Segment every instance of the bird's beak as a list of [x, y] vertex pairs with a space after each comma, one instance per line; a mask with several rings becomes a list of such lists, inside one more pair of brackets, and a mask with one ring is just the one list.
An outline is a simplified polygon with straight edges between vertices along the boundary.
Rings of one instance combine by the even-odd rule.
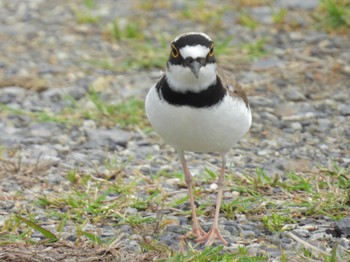
[[198, 79], [199, 75], [200, 68], [202, 67], [202, 64], [195, 60], [189, 64], [189, 67], [197, 79]]

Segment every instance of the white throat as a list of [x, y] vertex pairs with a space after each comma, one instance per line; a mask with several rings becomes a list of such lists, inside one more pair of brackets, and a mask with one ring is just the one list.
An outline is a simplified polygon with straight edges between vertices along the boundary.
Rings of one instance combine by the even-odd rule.
[[201, 67], [200, 70], [198, 80], [195, 76], [191, 70], [187, 67], [181, 66], [183, 65], [178, 65], [168, 64], [166, 75], [167, 80], [169, 85], [172, 90], [179, 92], [184, 93], [188, 91], [195, 92], [199, 92], [208, 88], [208, 87], [216, 82], [216, 63], [210, 63], [205, 66]]

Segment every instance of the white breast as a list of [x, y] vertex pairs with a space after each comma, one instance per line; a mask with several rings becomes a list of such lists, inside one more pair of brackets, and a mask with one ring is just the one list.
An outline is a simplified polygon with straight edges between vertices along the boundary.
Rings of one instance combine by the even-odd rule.
[[194, 108], [187, 106], [175, 106], [168, 104], [165, 100], [160, 100], [154, 85], [150, 90], [146, 98], [145, 107], [147, 116], [152, 126], [155, 130], [166, 142], [175, 148], [186, 151], [203, 152], [228, 152], [238, 140], [249, 130], [252, 119], [251, 113], [244, 103], [239, 99], [226, 96], [220, 104], [209, 108]]

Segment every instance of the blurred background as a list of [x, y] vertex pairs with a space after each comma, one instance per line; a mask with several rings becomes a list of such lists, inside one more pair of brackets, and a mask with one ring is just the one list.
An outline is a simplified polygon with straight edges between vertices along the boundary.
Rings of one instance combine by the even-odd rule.
[[[7, 236], [28, 243], [43, 240], [43, 236], [33, 224], [21, 222], [10, 215], [20, 213], [31, 217], [33, 221], [47, 221], [47, 228], [64, 239], [83, 243], [87, 239], [96, 245], [115, 236], [136, 234], [144, 236], [143, 240], [122, 240], [130, 252], [144, 251], [145, 234], [138, 231], [144, 224], [165, 226], [172, 223], [173, 217], [159, 224], [157, 207], [163, 206], [178, 215], [187, 200], [180, 190], [185, 190], [180, 166], [173, 149], [166, 145], [152, 130], [144, 114], [144, 96], [164, 70], [170, 50], [169, 44], [177, 35], [191, 31], [203, 31], [214, 39], [216, 56], [219, 65], [229, 71], [245, 88], [253, 113], [253, 124], [250, 131], [230, 153], [226, 201], [233, 201], [222, 209], [225, 217], [235, 224], [235, 211], [245, 217], [266, 215], [265, 223], [252, 219], [247, 235], [241, 227], [238, 231], [246, 246], [254, 245], [245, 235], [261, 236], [259, 249], [265, 249], [269, 257], [282, 257], [278, 247], [275, 255], [271, 255], [271, 243], [259, 226], [275, 233], [288, 223], [305, 215], [313, 222], [316, 216], [322, 215], [337, 219], [349, 216], [349, 207], [350, 125], [350, 7], [349, 0], [196, 0], [192, 1], [92, 0], [59, 1], [55, 0], [0, 0], [0, 193], [0, 242]], [[200, 200], [202, 214], [209, 215], [208, 207], [215, 196], [209, 185], [215, 183], [215, 172], [220, 160], [216, 155], [188, 154], [189, 166], [201, 186], [195, 194], [203, 196]], [[161, 236], [160, 242], [168, 246], [176, 245], [173, 234], [180, 233], [176, 231]], [[152, 246], [163, 258], [171, 251]], [[181, 228], [191, 223], [182, 213]], [[277, 210], [283, 213], [278, 217], [270, 215]], [[319, 224], [328, 225], [330, 220], [321, 220]], [[292, 250], [287, 238], [286, 250]], [[167, 191], [176, 191], [175, 195], [167, 195]], [[32, 233], [20, 234], [27, 230]]]
[[[215, 50], [220, 66], [232, 72], [236, 79], [245, 85], [253, 109], [254, 119], [249, 141], [255, 144], [260, 143], [261, 149], [258, 153], [263, 156], [278, 156], [284, 149], [293, 162], [282, 164], [283, 168], [294, 166], [299, 160], [308, 168], [313, 166], [312, 160], [316, 159], [325, 164], [332, 158], [349, 166], [349, 155], [341, 153], [342, 149], [349, 152], [348, 142], [349, 134], [344, 127], [348, 125], [349, 105], [349, 45], [350, 8], [347, 0], [258, 0], [236, 1], [118, 1], [98, 0], [62, 1], [10, 1], [2, 0], [0, 4], [1, 23], [0, 28], [0, 87], [18, 86], [21, 91], [1, 90], [2, 111], [8, 112], [14, 108], [33, 121], [83, 125], [84, 119], [90, 119], [95, 127], [117, 127], [129, 130], [137, 129], [149, 132], [150, 128], [143, 112], [143, 100], [147, 91], [164, 69], [169, 53], [169, 43], [179, 34], [190, 31], [204, 31], [216, 41]], [[303, 152], [294, 153], [290, 149], [310, 142], [314, 147]], [[16, 141], [2, 137], [2, 143], [11, 144]], [[23, 94], [24, 90], [31, 90], [32, 97]], [[263, 165], [270, 166], [271, 159]], [[253, 168], [258, 164], [251, 163]]]
[[[41, 85], [37, 83], [38, 88], [51, 87], [83, 79], [91, 83], [100, 75], [107, 75], [113, 72], [115, 76], [133, 71], [153, 71], [163, 69], [169, 52], [169, 42], [178, 34], [189, 31], [204, 31], [216, 40], [216, 50], [219, 60], [232, 70], [241, 71], [241, 67], [252, 65], [261, 69], [281, 67], [277, 60], [286, 60], [283, 65], [290, 61], [282, 56], [297, 54], [305, 59], [324, 55], [318, 49], [333, 47], [333, 53], [327, 53], [328, 57], [340, 58], [340, 53], [335, 53], [338, 43], [346, 40], [349, 33], [349, 2], [342, 0], [312, 0], [304, 1], [294, 0], [200, 1], [155, 1], [151, 3], [142, 1], [106, 1], [102, 0], [60, 1], [44, 1], [36, 0], [28, 2], [3, 0], [1, 4], [1, 39], [2, 45], [1, 76], [6, 79], [14, 76], [21, 77], [30, 76], [42, 80]], [[256, 62], [261, 60], [270, 62]]]

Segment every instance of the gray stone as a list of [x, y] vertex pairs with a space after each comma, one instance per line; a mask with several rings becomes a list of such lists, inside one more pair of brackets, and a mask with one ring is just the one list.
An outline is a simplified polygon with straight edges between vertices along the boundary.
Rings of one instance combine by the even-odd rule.
[[262, 119], [266, 119], [274, 123], [275, 124], [279, 122], [279, 118], [275, 115], [271, 113], [267, 112], [261, 112], [260, 115]]
[[254, 238], [256, 236], [254, 231], [249, 230], [245, 230], [240, 233], [243, 238]]
[[334, 126], [334, 125], [330, 119], [327, 119], [321, 118], [316, 121], [318, 121], [319, 129], [320, 131], [324, 132], [333, 128]]
[[329, 151], [329, 147], [325, 144], [320, 144], [319, 147], [323, 152], [328, 152]]
[[94, 148], [100, 146], [106, 146], [110, 148], [114, 148], [118, 145], [125, 146], [128, 141], [131, 137], [131, 133], [117, 128], [112, 128], [114, 129], [96, 129], [86, 130], [88, 141], [88, 143], [84, 145], [87, 148]]
[[231, 232], [229, 233], [233, 236], [239, 236], [240, 232], [235, 226], [231, 225], [225, 225], [224, 228], [226, 231]]
[[257, 81], [261, 80], [261, 75], [251, 70], [247, 70], [249, 71], [245, 71], [241, 73], [241, 77], [240, 81], [242, 84], [249, 83], [254, 82], [252, 81]]
[[350, 240], [346, 238], [341, 238], [339, 242], [339, 246], [340, 244], [343, 248], [344, 247], [345, 250], [350, 250]]
[[299, 115], [284, 116], [282, 117], [282, 121], [291, 121], [289, 122], [298, 121], [302, 121], [312, 119], [316, 118], [315, 117], [315, 113], [311, 112], [306, 112], [308, 113], [297, 114]]
[[305, 9], [308, 10], [315, 9], [319, 2], [318, 0], [306, 0], [308, 1], [302, 0], [277, 0], [277, 1], [275, 4], [276, 6], [284, 8]]
[[335, 228], [339, 235], [345, 235], [349, 237], [350, 235], [350, 217], [347, 217], [340, 220], [334, 222]]
[[80, 99], [86, 94], [86, 90], [81, 86], [73, 86], [68, 88], [67, 87], [66, 91], [68, 95], [72, 97], [72, 98], [76, 100]]
[[26, 90], [22, 88], [18, 87], [8, 87], [6, 88], [0, 88], [0, 103], [7, 104], [12, 103], [16, 103], [23, 99], [26, 94]]
[[181, 226], [182, 225], [187, 225], [188, 223], [188, 218], [184, 216], [178, 216], [177, 218]]
[[302, 126], [301, 123], [297, 122], [292, 122], [291, 124], [291, 128], [298, 131], [301, 130], [302, 130]]
[[249, 102], [251, 105], [252, 106], [259, 106], [263, 107], [270, 106], [270, 107], [274, 105], [275, 104], [273, 100], [271, 98], [260, 96], [250, 96], [249, 98]]
[[114, 238], [116, 234], [115, 229], [114, 227], [110, 226], [104, 226], [103, 229], [103, 231], [101, 235], [101, 238], [110, 238], [108, 239]]
[[311, 235], [309, 231], [304, 229], [295, 229], [294, 231], [293, 229], [293, 234], [294, 232], [297, 236], [305, 238], [310, 237], [310, 235]]
[[304, 95], [294, 88], [291, 88], [287, 90], [284, 94], [287, 99], [291, 101], [302, 101], [306, 99]]
[[338, 109], [341, 115], [345, 116], [349, 116], [350, 114], [350, 103], [346, 104], [340, 104], [338, 105]]
[[54, 102], [56, 103], [66, 99], [64, 98], [67, 96], [77, 100], [81, 98], [86, 94], [86, 90], [83, 87], [79, 86], [71, 86], [73, 87], [68, 87], [64, 88], [60, 87], [56, 88], [51, 88], [45, 91], [41, 94], [43, 98], [44, 99], [48, 101]]
[[320, 239], [324, 240], [331, 239], [332, 237], [331, 235], [326, 233], [327, 232], [317, 232], [319, 233], [315, 233], [311, 234], [310, 238], [308, 239], [311, 241], [319, 240]]
[[23, 142], [23, 138], [24, 134], [23, 129], [11, 127], [8, 127], [3, 125], [0, 129], [2, 135], [0, 137], [0, 143], [7, 146], [13, 146]]
[[3, 227], [5, 222], [7, 218], [3, 215], [0, 215], [0, 227]]
[[41, 95], [43, 99], [54, 103], [60, 102], [63, 98], [63, 89], [61, 88], [50, 88], [42, 93]]
[[18, 203], [18, 201], [13, 201], [8, 199], [6, 200], [0, 200], [0, 206], [1, 210], [2, 210], [7, 213], [11, 213], [12, 211]]
[[49, 161], [53, 166], [53, 164], [57, 164], [60, 160], [60, 159], [56, 150], [49, 144], [37, 145], [39, 144], [35, 144], [26, 147], [22, 149], [21, 154], [22, 158], [27, 162], [33, 164], [34, 164], [39, 161], [39, 163]]
[[260, 150], [256, 153], [260, 156], [265, 156], [273, 154], [271, 153], [273, 152], [269, 149], [263, 149], [261, 150]]
[[267, 58], [263, 59], [260, 59], [254, 62], [251, 66], [252, 70], [265, 70], [273, 68], [280, 67], [284, 65], [284, 62], [278, 59], [274, 58]]
[[167, 245], [168, 246], [177, 246], [179, 245], [179, 241], [178, 239], [180, 235], [173, 232], [165, 232], [165, 234], [164, 234], [159, 237], [159, 242]]
[[264, 24], [271, 24], [273, 23], [272, 14], [272, 10], [270, 7], [266, 6], [257, 6], [259, 7], [254, 7], [249, 9], [251, 14], [254, 19]]
[[183, 234], [185, 233], [183, 227], [182, 227], [178, 225], [168, 225], [166, 229], [167, 231], [179, 234]]
[[138, 213], [138, 210], [136, 208], [128, 207], [124, 210], [124, 213], [127, 215], [133, 215]]
[[58, 125], [58, 124], [50, 122], [44, 122], [42, 123], [35, 123], [30, 126], [30, 131], [32, 135], [37, 137], [48, 138], [52, 137], [56, 135], [60, 135], [62, 132], [61, 128]]
[[140, 253], [142, 249], [141, 248], [141, 247], [137, 241], [133, 240], [129, 242], [127, 248], [129, 250], [135, 253]]
[[72, 151], [73, 152], [69, 152], [66, 156], [67, 160], [65, 163], [66, 164], [69, 166], [74, 167], [75, 164], [80, 165], [78, 164], [83, 164], [89, 161], [88, 156], [82, 152], [78, 152]]
[[3, 180], [0, 185], [2, 186], [4, 192], [21, 192], [22, 190], [21, 186], [19, 185], [17, 181], [6, 179], [8, 180]]
[[121, 232], [129, 234], [132, 234], [133, 230], [131, 226], [129, 225], [122, 225], [119, 229]]

